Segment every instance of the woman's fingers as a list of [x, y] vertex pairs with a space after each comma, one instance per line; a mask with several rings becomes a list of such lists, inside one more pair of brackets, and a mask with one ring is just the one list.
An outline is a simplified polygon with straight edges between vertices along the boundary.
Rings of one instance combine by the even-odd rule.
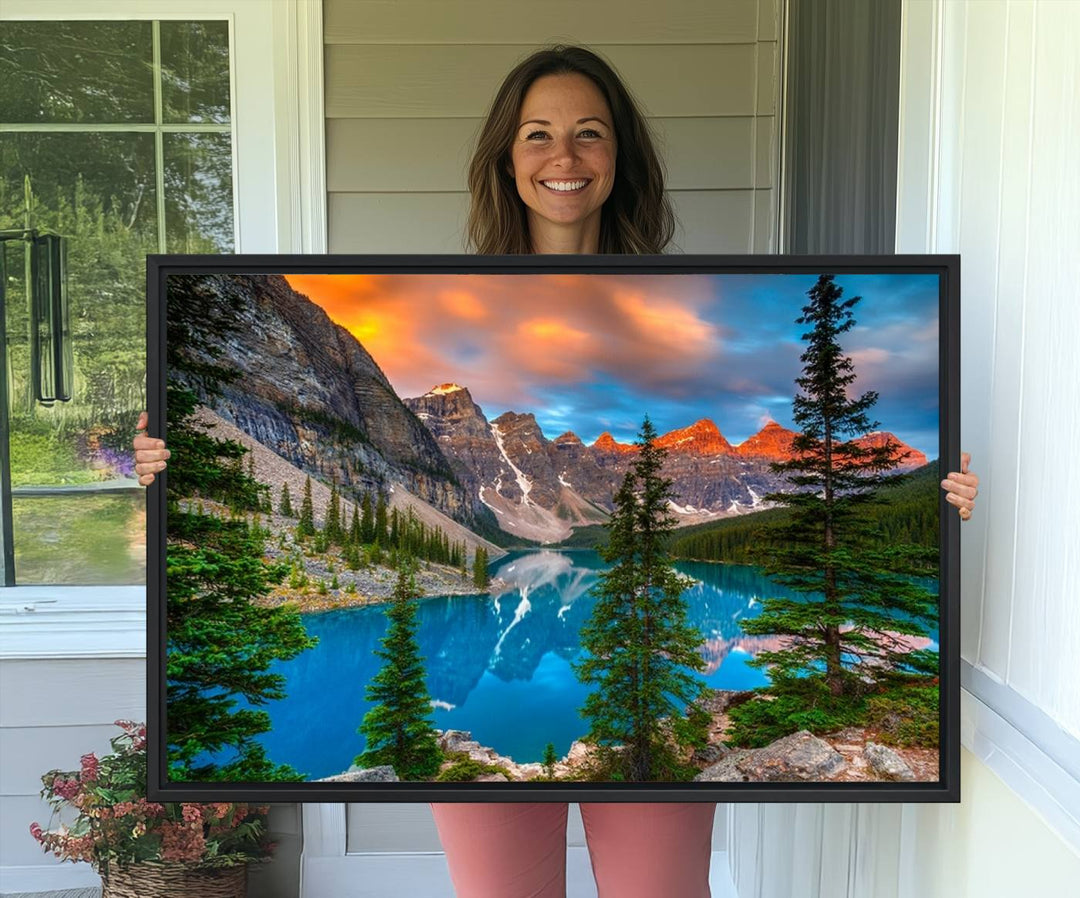
[[147, 486], [154, 482], [156, 473], [166, 468], [166, 460], [172, 455], [166, 448], [163, 440], [146, 436], [145, 431], [148, 425], [148, 413], [144, 411], [139, 414], [136, 426], [137, 433], [133, 440], [133, 445], [135, 460], [134, 470], [138, 477], [139, 485]]
[[975, 499], [978, 494], [978, 487], [979, 479], [977, 475], [969, 473], [970, 453], [963, 452], [961, 456], [961, 472], [950, 472], [945, 480], [941, 480], [941, 486], [946, 492], [946, 500], [957, 507], [961, 519], [965, 521], [971, 518]]
[[979, 480], [972, 475], [959, 475], [954, 473], [950, 473], [949, 477], [941, 482], [941, 486], [951, 494], [954, 493], [968, 499], [974, 499], [978, 493], [977, 485]]
[[974, 506], [974, 500], [971, 498], [966, 498], [955, 493], [947, 492], [946, 495], [946, 501], [960, 508], [965, 508], [972, 510]]

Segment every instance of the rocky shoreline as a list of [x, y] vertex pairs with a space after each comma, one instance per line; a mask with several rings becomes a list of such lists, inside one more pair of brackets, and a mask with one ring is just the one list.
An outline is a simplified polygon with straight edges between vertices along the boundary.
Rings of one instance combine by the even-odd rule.
[[[887, 746], [875, 741], [881, 735], [867, 728], [851, 727], [818, 737], [802, 729], [759, 749], [731, 748], [720, 741], [728, 725], [727, 709], [754, 696], [753, 691], [713, 690], [702, 705], [714, 716], [709, 746], [695, 751], [687, 760], [701, 770], [694, 782], [816, 782], [873, 781], [891, 782], [938, 781], [938, 749]], [[526, 782], [545, 775], [543, 765], [537, 762], [519, 763], [472, 739], [469, 731], [437, 730], [439, 746], [448, 754], [459, 753], [480, 764], [500, 768], [500, 772], [488, 771], [470, 782]], [[555, 779], [568, 782], [580, 780], [594, 746], [575, 740], [566, 755], [556, 761], [553, 768]], [[399, 781], [392, 767], [362, 768], [354, 766], [345, 772], [317, 781], [332, 782]], [[446, 760], [440, 772], [455, 762]]]
[[[288, 562], [300, 557], [307, 586], [292, 588], [287, 581], [277, 585], [266, 595], [253, 600], [258, 607], [278, 607], [292, 603], [303, 613], [316, 613], [354, 607], [386, 604], [391, 600], [398, 573], [388, 566], [374, 565], [354, 571], [348, 568], [340, 551], [334, 547], [324, 554], [310, 555], [295, 541], [293, 520], [275, 513], [260, 516], [259, 525], [269, 530], [271, 535], [266, 541], [263, 559], [268, 563]], [[414, 581], [423, 598], [451, 595], [479, 595], [511, 588], [509, 584], [498, 578], [492, 578], [486, 590], [477, 590], [470, 575], [462, 578], [460, 569], [434, 562], [419, 561], [414, 576]], [[201, 500], [205, 510], [228, 520], [228, 509], [208, 500]], [[339, 584], [337, 588], [330, 588], [336, 575]], [[255, 523], [254, 515], [248, 515], [249, 523]], [[284, 535], [285, 546], [279, 543]], [[321, 583], [326, 592], [319, 591]]]

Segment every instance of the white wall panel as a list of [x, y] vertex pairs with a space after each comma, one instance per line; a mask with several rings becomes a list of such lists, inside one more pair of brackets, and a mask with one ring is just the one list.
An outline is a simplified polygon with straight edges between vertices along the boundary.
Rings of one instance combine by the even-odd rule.
[[1027, 280], [1024, 295], [1022, 369], [1015, 586], [1007, 680], [1011, 687], [1034, 702], [1080, 739], [1080, 683], [1076, 671], [1080, 648], [1080, 603], [1076, 600], [1080, 573], [1080, 478], [1071, 459], [1080, 438], [1080, 368], [1076, 347], [1080, 334], [1080, 303], [1076, 300], [1080, 274], [1080, 73], [1076, 52], [1080, 42], [1080, 5], [1050, 2], [1035, 6], [1033, 36], [1030, 210], [1027, 219]]

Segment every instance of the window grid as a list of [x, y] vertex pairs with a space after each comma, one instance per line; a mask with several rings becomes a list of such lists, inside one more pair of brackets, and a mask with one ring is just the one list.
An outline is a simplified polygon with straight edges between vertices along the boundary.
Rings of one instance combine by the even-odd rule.
[[[154, 134], [157, 238], [157, 252], [167, 253], [164, 137], [165, 133], [213, 133], [228, 134], [231, 139], [234, 171], [232, 239], [235, 247], [237, 240], [238, 217], [236, 213], [234, 111], [235, 95], [232, 28], [229, 28], [229, 121], [225, 123], [189, 122], [165, 123], [162, 81], [161, 19], [151, 19], [152, 52], [152, 74], [154, 123], [20, 123], [0, 122], [0, 133], [69, 133], [78, 134], [98, 132], [129, 133], [150, 133]], [[9, 488], [10, 498], [54, 498], [64, 496], [118, 494], [134, 492], [142, 489], [137, 480], [115, 481], [61, 487], [33, 486]], [[13, 534], [9, 526], [5, 526], [2, 533], [6, 556], [13, 555]], [[3, 565], [5, 586], [16, 586], [14, 567], [13, 563]], [[210, 21], [214, 19], [205, 18], [191, 21]]]

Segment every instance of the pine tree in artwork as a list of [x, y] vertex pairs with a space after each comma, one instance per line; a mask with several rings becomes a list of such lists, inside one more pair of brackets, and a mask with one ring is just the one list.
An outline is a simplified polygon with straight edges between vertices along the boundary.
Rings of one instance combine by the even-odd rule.
[[287, 482], [282, 484], [281, 497], [279, 507], [279, 513], [284, 516], [293, 517], [294, 513], [292, 506]]
[[392, 508], [390, 516], [390, 526], [389, 541], [392, 546], [401, 546], [401, 516], [397, 508]]
[[375, 538], [382, 546], [389, 546], [389, 537], [387, 527], [387, 505], [385, 500], [381, 493], [377, 497], [375, 509]]
[[340, 497], [337, 485], [336, 478], [332, 481], [330, 501], [328, 508], [325, 529], [328, 543], [340, 545], [343, 540]]
[[365, 699], [375, 704], [365, 715], [358, 731], [364, 735], [367, 747], [355, 760], [355, 764], [366, 768], [391, 764], [401, 781], [431, 778], [438, 770], [443, 758], [430, 717], [432, 706], [426, 683], [426, 674], [416, 637], [418, 592], [409, 565], [403, 564], [399, 571], [392, 599], [386, 610], [389, 622], [387, 632], [375, 654], [383, 660], [383, 666], [365, 688]]
[[473, 585], [478, 589], [484, 590], [488, 587], [490, 580], [487, 568], [488, 564], [488, 554], [485, 547], [478, 546], [474, 555], [473, 568]]
[[542, 760], [542, 765], [544, 769], [544, 774], [547, 779], [552, 780], [556, 777], [554, 767], [558, 760], [555, 749], [554, 744], [550, 742], [546, 744]]
[[370, 493], [365, 490], [361, 504], [362, 513], [361, 522], [361, 541], [365, 544], [371, 544], [375, 539], [375, 528], [373, 512], [373, 507], [371, 501]]
[[[318, 643], [306, 633], [301, 617], [292, 606], [265, 607], [260, 600], [287, 576], [287, 565], [267, 562], [265, 530], [247, 523], [246, 514], [264, 511], [270, 489], [243, 471], [241, 461], [247, 451], [238, 441], [218, 439], [197, 424], [197, 408], [238, 374], [218, 363], [232, 340], [242, 338], [240, 294], [222, 291], [210, 275], [181, 275], [170, 281], [167, 349], [166, 420], [172, 454], [167, 495], [168, 520], [166, 574], [170, 590], [165, 615], [168, 716], [163, 734], [170, 782], [256, 782], [304, 780], [304, 773], [270, 759], [259, 738], [273, 727], [266, 705], [286, 697], [286, 678], [278, 667]], [[234, 510], [227, 518], [214, 513], [215, 504]]]
[[803, 337], [808, 346], [801, 357], [804, 367], [796, 382], [802, 392], [793, 399], [793, 418], [802, 431], [792, 442], [793, 459], [771, 465], [774, 471], [787, 473], [794, 492], [767, 494], [766, 500], [791, 508], [790, 524], [776, 531], [761, 565], [773, 579], [806, 596], [797, 599], [765, 598], [761, 615], [740, 621], [743, 631], [752, 634], [781, 634], [789, 644], [785, 649], [759, 652], [750, 665], [769, 665], [773, 693], [789, 692], [805, 696], [817, 685], [834, 699], [866, 692], [869, 682], [892, 677], [899, 666], [913, 667], [929, 679], [937, 673], [937, 653], [910, 652], [895, 634], [925, 636], [937, 620], [937, 597], [906, 575], [925, 571], [926, 549], [896, 544], [882, 548], [869, 542], [870, 530], [860, 516], [876, 500], [875, 493], [885, 483], [903, 479], [886, 473], [900, 464], [894, 441], [877, 448], [862, 448], [853, 439], [879, 427], [867, 414], [879, 397], [873, 390], [849, 399], [856, 376], [851, 358], [844, 355], [837, 337], [856, 325], [852, 309], [862, 297], [845, 298], [833, 275], [824, 274], [807, 293], [809, 299], [796, 323], [812, 328]]
[[698, 772], [678, 758], [681, 748], [706, 745], [709, 716], [695, 701], [702, 697], [706, 684], [692, 672], [706, 668], [700, 652], [703, 636], [689, 621], [683, 593], [692, 581], [673, 570], [664, 543], [674, 523], [668, 511], [671, 481], [660, 474], [666, 450], [655, 445], [656, 431], [646, 415], [637, 443], [638, 452], [615, 497], [607, 547], [601, 554], [613, 566], [601, 574], [593, 614], [579, 633], [585, 657], [572, 665], [580, 681], [595, 686], [580, 711], [591, 727], [586, 739], [596, 744], [601, 774], [605, 779], [633, 781], [680, 781]]
[[297, 527], [297, 533], [300, 538], [305, 538], [315, 535], [315, 529], [311, 481], [310, 474], [306, 479], [299, 520]]
[[351, 523], [349, 531], [348, 542], [355, 547], [359, 546], [362, 542], [362, 526], [357, 506], [354, 503]]

